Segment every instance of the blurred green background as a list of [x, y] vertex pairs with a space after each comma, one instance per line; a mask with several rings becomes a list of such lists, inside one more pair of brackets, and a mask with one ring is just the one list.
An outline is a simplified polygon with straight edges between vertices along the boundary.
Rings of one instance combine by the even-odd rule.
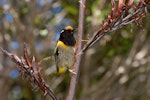
[[[139, 27], [134, 23], [116, 31], [106, 36], [100, 41], [97, 43], [84, 54], [81, 62], [79, 82], [77, 89], [76, 100], [149, 100], [150, 96], [150, 51], [150, 30], [149, 26], [150, 20], [149, 14], [140, 21], [143, 29]], [[0, 0], [0, 46], [7, 50], [16, 54], [19, 56], [23, 56], [23, 46], [24, 42], [27, 43], [31, 56], [35, 56], [37, 61], [38, 61], [45, 57], [53, 54], [56, 42], [59, 36], [61, 29], [68, 25], [73, 26], [76, 30], [75, 36], [77, 36], [78, 14], [79, 3], [78, 0], [10, 0]], [[22, 78], [16, 68], [16, 66], [8, 57], [4, 55], [0, 51], [0, 100], [41, 100], [42, 93], [35, 85], [31, 86], [30, 81], [26, 78]], [[111, 7], [110, 0], [87, 0], [86, 11], [85, 23], [84, 28], [84, 39], [89, 39], [93, 34], [93, 33], [99, 29], [102, 23], [106, 18], [106, 15], [110, 13]], [[41, 67], [41, 73], [45, 80], [54, 91], [59, 100], [65, 100], [68, 92], [70, 79], [70, 75], [66, 74], [61, 76], [57, 76], [54, 61], [49, 61], [44, 63]], [[50, 97], [47, 97], [47, 100], [50, 100]]]

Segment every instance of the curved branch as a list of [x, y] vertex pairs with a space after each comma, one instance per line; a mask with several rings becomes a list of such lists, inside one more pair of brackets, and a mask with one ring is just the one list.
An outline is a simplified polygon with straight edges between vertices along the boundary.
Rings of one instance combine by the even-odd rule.
[[139, 19], [141, 19], [145, 14], [145, 9], [150, 8], [150, 1], [146, 0], [140, 0], [138, 6], [137, 4], [135, 8], [133, 9], [136, 9], [132, 12], [130, 12], [130, 8], [132, 8], [133, 2], [133, 0], [132, 0], [127, 4], [125, 4], [121, 1], [123, 0], [119, 0], [118, 9], [117, 9], [115, 5], [116, 5], [114, 0], [111, 0], [112, 7], [112, 11], [110, 15], [108, 15], [108, 19], [107, 20], [102, 26], [93, 36], [87, 43], [80, 52], [82, 53], [86, 51], [87, 49], [93, 45], [104, 36], [109, 33], [111, 33], [111, 32], [121, 28], [124, 26], [131, 24], [131, 23], [139, 21]]
[[57, 99], [54, 93], [49, 87], [45, 81], [40, 74], [39, 68], [39, 64], [35, 62], [35, 58], [33, 56], [32, 62], [30, 59], [25, 45], [24, 50], [24, 57], [20, 58], [16, 55], [8, 52], [8, 51], [5, 50], [0, 47], [0, 50], [6, 55], [10, 58], [11, 58], [12, 61], [17, 64], [17, 68], [20, 72], [22, 76], [26, 76], [24, 75], [28, 76], [28, 77], [31, 81], [30, 83], [34, 85], [35, 86], [37, 86], [43, 91], [44, 95], [44, 99], [47, 95], [52, 96], [50, 97], [54, 100], [58, 100]]

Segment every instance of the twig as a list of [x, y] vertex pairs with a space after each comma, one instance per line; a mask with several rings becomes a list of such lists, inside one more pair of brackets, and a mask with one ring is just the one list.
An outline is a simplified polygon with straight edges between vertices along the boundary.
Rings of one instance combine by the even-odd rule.
[[73, 100], [74, 98], [76, 87], [78, 79], [79, 73], [79, 67], [81, 58], [81, 54], [87, 50], [87, 49], [93, 45], [104, 36], [109, 33], [118, 29], [122, 28], [122, 27], [137, 21], [142, 18], [145, 12], [146, 11], [144, 11], [146, 7], [149, 7], [150, 3], [150, 1], [146, 0], [140, 0], [138, 5], [136, 7], [134, 12], [130, 12], [129, 9], [133, 7], [134, 1], [135, 0], [130, 0], [128, 3], [127, 0], [124, 4], [123, 0], [119, 0], [118, 8], [116, 8], [116, 4], [114, 0], [111, 0], [112, 7], [112, 11], [110, 15], [108, 15], [108, 19], [107, 20], [102, 26], [93, 36], [81, 50], [81, 42], [83, 30], [83, 26], [84, 16], [85, 6], [82, 5], [85, 5], [86, 0], [81, 0], [80, 3], [80, 7], [79, 22], [78, 39], [78, 48], [77, 52], [79, 53], [77, 56], [75, 66], [74, 64], [74, 68], [77, 74], [76, 76], [72, 76], [70, 85], [69, 92], [67, 99], [68, 100]]
[[138, 22], [137, 21], [142, 18], [145, 12], [145, 8], [149, 8], [150, 4], [150, 1], [146, 0], [140, 0], [138, 5], [136, 7], [134, 12], [131, 12], [129, 11], [132, 6], [133, 6], [133, 2], [135, 1], [131, 0], [129, 1], [131, 2], [126, 3], [126, 4], [121, 1], [123, 0], [119, 0], [118, 9], [116, 8], [116, 4], [114, 0], [111, 0], [112, 7], [112, 11], [110, 15], [108, 15], [108, 19], [107, 20], [102, 26], [93, 36], [87, 43], [80, 52], [81, 54], [87, 50], [87, 49], [93, 45], [104, 36], [107, 34], [112, 32], [123, 27], [124, 26], [128, 25], [134, 22]]
[[[76, 61], [74, 65], [74, 70], [75, 68], [76, 75], [72, 75], [70, 85], [69, 92], [67, 98], [67, 100], [73, 100], [75, 95], [77, 85], [79, 74], [79, 70], [81, 58], [81, 55], [77, 55], [76, 57]], [[84, 19], [85, 9], [86, 5], [84, 4], [86, 4], [86, 0], [80, 0], [80, 6], [79, 13], [79, 17], [78, 32], [78, 41], [77, 52], [78, 54], [81, 50], [82, 46], [82, 37], [83, 33]]]
[[51, 96], [53, 100], [57, 100], [57, 99], [54, 93], [49, 87], [41, 76], [40, 73], [39, 69], [39, 65], [36, 61], [35, 63], [35, 59], [33, 56], [32, 62], [30, 59], [28, 55], [28, 53], [26, 47], [25, 45], [24, 50], [24, 57], [20, 58], [16, 55], [8, 52], [8, 51], [5, 50], [0, 47], [0, 50], [10, 58], [11, 58], [12, 61], [17, 64], [17, 67], [23, 77], [25, 74], [31, 81], [30, 83], [34, 85], [32, 86], [37, 86], [42, 90], [44, 94], [44, 98], [46, 98], [46, 94], [47, 95]]

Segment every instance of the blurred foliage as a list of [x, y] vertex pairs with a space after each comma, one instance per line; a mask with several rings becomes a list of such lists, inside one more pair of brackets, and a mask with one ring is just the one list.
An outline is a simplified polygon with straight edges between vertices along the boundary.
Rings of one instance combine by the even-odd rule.
[[[149, 100], [150, 96], [149, 74], [150, 68], [150, 48], [149, 44], [150, 42], [150, 38], [149, 17], [145, 17], [141, 22], [143, 29], [139, 27], [135, 23], [130, 26], [127, 26], [113, 33], [109, 34], [100, 41], [86, 52], [83, 56], [81, 64], [79, 83], [77, 90], [77, 100], [99, 100], [100, 98], [103, 100]], [[6, 49], [19, 55], [23, 55], [23, 43], [26, 42], [30, 51], [31, 56], [35, 56], [38, 61], [47, 56], [52, 55], [54, 50], [56, 41], [62, 28], [68, 25], [71, 25], [77, 28], [78, 22], [79, 3], [78, 0], [31, 0], [2, 0], [0, 3], [0, 46]], [[42, 93], [39, 91], [35, 92], [36, 88], [32, 89], [27, 80], [23, 78], [23, 81], [18, 75], [14, 77], [15, 74], [9, 74], [15, 70], [16, 65], [11, 62], [6, 56], [0, 53], [0, 96], [2, 100], [40, 100]], [[96, 30], [100, 27], [102, 23], [105, 19], [111, 8], [109, 0], [88, 0], [87, 2], [85, 24], [85, 30], [84, 39], [90, 38]], [[53, 61], [43, 62], [43, 64], [41, 67], [41, 73], [49, 85], [54, 91], [59, 100], [64, 100], [67, 96], [70, 79], [70, 76], [67, 72], [65, 75], [59, 76], [56, 75], [56, 69]]]

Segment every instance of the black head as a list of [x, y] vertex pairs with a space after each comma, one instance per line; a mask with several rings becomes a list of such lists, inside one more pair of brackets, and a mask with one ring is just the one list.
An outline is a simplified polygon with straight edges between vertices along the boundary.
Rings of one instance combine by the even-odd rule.
[[59, 39], [61, 41], [65, 44], [69, 46], [75, 46], [75, 42], [76, 43], [73, 33], [74, 35], [74, 29], [70, 26], [65, 27], [64, 29], [62, 29]]

